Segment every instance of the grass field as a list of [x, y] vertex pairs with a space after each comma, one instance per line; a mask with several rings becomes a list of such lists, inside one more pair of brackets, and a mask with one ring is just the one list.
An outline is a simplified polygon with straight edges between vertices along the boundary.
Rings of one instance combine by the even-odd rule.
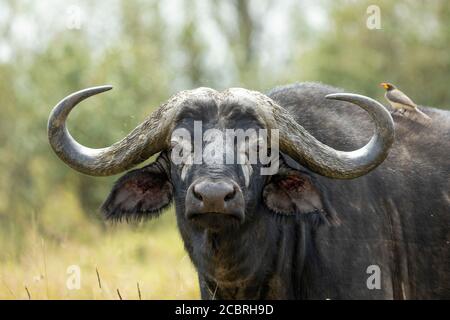
[[[21, 253], [17, 256], [6, 249], [0, 253], [0, 299], [121, 299], [139, 299], [139, 290], [142, 299], [198, 299], [199, 295], [196, 273], [184, 249], [176, 227], [173, 210], [163, 215], [160, 219], [136, 225], [119, 224], [115, 225], [108, 224], [104, 225], [95, 221], [85, 221], [75, 224], [80, 230], [55, 229], [52, 233], [47, 231], [45, 237], [32, 224], [20, 241], [23, 243]], [[79, 289], [75, 289], [70, 285], [74, 275], [71, 265], [80, 270]], [[19, 239], [9, 239], [14, 242]], [[51, 225], [57, 226], [58, 222]]]

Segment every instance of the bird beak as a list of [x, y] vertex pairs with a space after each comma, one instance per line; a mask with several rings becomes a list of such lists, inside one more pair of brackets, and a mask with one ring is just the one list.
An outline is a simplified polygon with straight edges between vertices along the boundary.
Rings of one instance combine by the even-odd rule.
[[389, 88], [388, 87], [386, 83], [380, 83], [380, 86], [384, 88], [385, 89]]

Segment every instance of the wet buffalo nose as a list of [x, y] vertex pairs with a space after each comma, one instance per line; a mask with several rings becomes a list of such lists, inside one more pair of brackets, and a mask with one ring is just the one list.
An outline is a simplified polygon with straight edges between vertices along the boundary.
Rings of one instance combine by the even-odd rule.
[[224, 212], [226, 208], [226, 203], [232, 200], [236, 195], [236, 189], [234, 185], [230, 183], [222, 181], [215, 182], [209, 181], [201, 181], [193, 186], [193, 194], [196, 199], [203, 203], [203, 212]]
[[243, 194], [237, 183], [229, 179], [217, 180], [205, 179], [194, 182], [188, 189], [186, 196], [186, 217], [193, 222], [206, 228], [218, 229], [228, 225], [235, 225], [236, 222], [241, 223], [244, 221], [245, 213], [245, 203]]

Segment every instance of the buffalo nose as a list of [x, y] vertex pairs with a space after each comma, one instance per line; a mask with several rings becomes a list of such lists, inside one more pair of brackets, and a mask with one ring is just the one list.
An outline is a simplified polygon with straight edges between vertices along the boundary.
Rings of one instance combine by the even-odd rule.
[[219, 228], [225, 225], [236, 222], [242, 223], [244, 219], [245, 205], [243, 194], [239, 186], [233, 181], [229, 179], [216, 180], [206, 179], [194, 182], [189, 188], [186, 197], [186, 216], [187, 218], [208, 228]]
[[236, 190], [234, 185], [230, 183], [222, 181], [215, 182], [209, 181], [202, 181], [194, 185], [193, 190], [193, 194], [201, 203], [202, 201], [205, 212], [223, 212], [226, 206], [226, 202], [230, 201], [234, 198], [236, 194]]

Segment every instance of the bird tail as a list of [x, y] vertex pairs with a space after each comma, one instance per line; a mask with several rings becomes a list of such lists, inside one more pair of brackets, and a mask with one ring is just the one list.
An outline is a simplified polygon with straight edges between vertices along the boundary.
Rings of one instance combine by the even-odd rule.
[[418, 108], [416, 108], [416, 110], [422, 117], [428, 121], [431, 121], [432, 120], [428, 115], [423, 112]]

